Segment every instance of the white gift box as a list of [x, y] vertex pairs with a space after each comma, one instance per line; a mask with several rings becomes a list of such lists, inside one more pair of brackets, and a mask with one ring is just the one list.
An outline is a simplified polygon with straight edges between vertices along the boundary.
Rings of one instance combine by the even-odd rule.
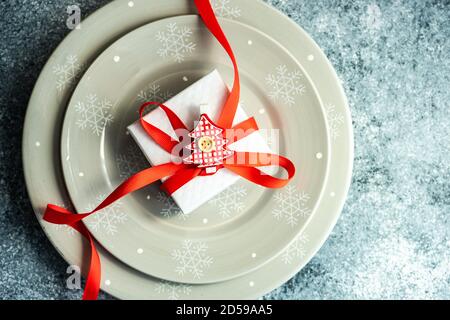
[[[195, 122], [199, 120], [202, 111], [200, 106], [208, 105], [208, 116], [216, 123], [230, 91], [217, 70], [215, 70], [187, 88], [164, 104], [176, 113], [189, 129], [193, 128]], [[241, 177], [226, 169], [221, 169], [213, 175], [196, 177], [172, 194], [173, 199], [185, 214], [190, 213], [238, 181]], [[172, 161], [172, 156], [151, 139], [141, 126], [139, 120], [127, 128], [145, 155], [152, 166], [163, 164]], [[271, 151], [265, 140], [259, 132], [255, 132], [232, 144], [228, 145], [228, 149], [237, 151], [258, 152], [270, 153]], [[177, 137], [165, 113], [159, 108], [147, 114], [144, 118], [147, 122], [157, 127], [175, 139]], [[248, 118], [241, 105], [238, 106], [233, 125], [240, 123]]]

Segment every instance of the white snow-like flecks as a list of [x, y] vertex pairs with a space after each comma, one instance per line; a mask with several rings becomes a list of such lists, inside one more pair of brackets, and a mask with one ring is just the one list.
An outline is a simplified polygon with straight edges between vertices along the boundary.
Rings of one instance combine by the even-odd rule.
[[306, 250], [305, 246], [309, 241], [309, 237], [303, 234], [298, 237], [294, 241], [282, 254], [281, 257], [282, 261], [286, 264], [291, 264], [294, 260], [295, 259], [300, 259], [304, 258], [306, 254]]
[[155, 289], [156, 293], [164, 295], [168, 300], [178, 300], [187, 296], [189, 296], [192, 290], [192, 287], [188, 285], [180, 283], [176, 283], [163, 280], [161, 281], [160, 281]]
[[121, 153], [116, 156], [116, 162], [119, 172], [121, 178], [126, 179], [150, 166], [147, 161], [140, 148], [139, 149], [135, 143], [131, 143], [128, 147], [125, 153]]
[[113, 104], [106, 99], [100, 100], [95, 94], [87, 95], [86, 101], [81, 101], [76, 104], [75, 107], [76, 112], [80, 115], [76, 123], [79, 128], [83, 130], [87, 128], [91, 129], [92, 133], [100, 137], [105, 127], [113, 121], [113, 117], [110, 113], [110, 110]]
[[172, 197], [168, 196], [167, 194], [163, 192], [159, 192], [157, 196], [157, 199], [163, 206], [160, 213], [163, 217], [168, 218], [169, 218], [177, 217], [182, 220], [187, 220], [187, 219], [190, 215], [183, 212], [175, 202]]
[[219, 215], [223, 218], [228, 218], [233, 214], [242, 212], [245, 208], [245, 204], [244, 199], [247, 194], [246, 188], [242, 186], [232, 186], [224, 191], [214, 198], [209, 201], [209, 204], [215, 205], [217, 207]]
[[184, 61], [187, 55], [193, 52], [196, 48], [196, 44], [190, 41], [192, 33], [191, 29], [187, 27], [178, 27], [176, 23], [171, 23], [167, 25], [167, 31], [165, 32], [160, 31], [155, 38], [162, 44], [162, 48], [158, 49], [158, 53], [162, 58], [172, 57], [176, 62], [180, 63]]
[[370, 30], [378, 30], [381, 28], [382, 22], [382, 13], [380, 7], [376, 4], [370, 4], [369, 6], [368, 4], [366, 15], [364, 16], [363, 21], [366, 27]]
[[240, 17], [241, 15], [241, 9], [237, 6], [233, 5], [230, 0], [212, 0], [211, 5], [214, 11], [217, 16], [230, 19], [234, 19]]
[[[120, 200], [115, 202], [109, 206], [97, 212], [86, 220], [87, 225], [95, 231], [100, 231], [105, 233], [111, 236], [115, 235], [118, 231], [118, 225], [122, 224], [128, 220], [127, 214], [123, 212], [122, 203]], [[103, 195], [96, 198], [99, 204], [107, 197]], [[94, 210], [95, 206], [91, 204], [87, 209], [89, 211]]]
[[205, 271], [212, 265], [213, 261], [212, 257], [208, 256], [207, 251], [208, 247], [205, 243], [200, 241], [184, 240], [180, 249], [176, 249], [172, 251], [172, 257], [177, 263], [176, 267], [175, 272], [181, 276], [185, 276], [190, 275], [195, 279], [199, 279], [203, 277]]
[[78, 57], [75, 55], [70, 55], [66, 57], [64, 64], [58, 64], [53, 67], [53, 73], [57, 76], [56, 86], [57, 90], [62, 91], [68, 87], [76, 82], [76, 81], [81, 75], [83, 69], [83, 65], [79, 63]]
[[336, 111], [336, 107], [333, 105], [326, 105], [325, 108], [326, 117], [329, 130], [329, 132], [331, 139], [335, 140], [339, 137], [341, 133], [340, 132], [341, 127], [344, 123], [344, 116], [340, 112]]
[[301, 72], [297, 70], [293, 71], [289, 71], [285, 65], [282, 65], [278, 67], [277, 66], [275, 74], [269, 74], [266, 78], [266, 83], [272, 88], [268, 95], [274, 100], [280, 100], [289, 106], [294, 105], [296, 100], [296, 96], [305, 94], [307, 88], [300, 82], [303, 77]]
[[310, 198], [310, 196], [304, 192], [298, 190], [295, 186], [289, 185], [283, 190], [276, 193], [274, 199], [277, 203], [277, 208], [273, 210], [273, 216], [278, 220], [282, 220], [292, 227], [296, 226], [301, 218], [305, 218], [309, 216], [311, 212], [309, 208], [306, 206]]
[[140, 103], [151, 102], [151, 101], [156, 102], [163, 103], [170, 99], [173, 95], [171, 92], [162, 90], [160, 85], [156, 84], [151, 84], [139, 92], [138, 96], [138, 100]]

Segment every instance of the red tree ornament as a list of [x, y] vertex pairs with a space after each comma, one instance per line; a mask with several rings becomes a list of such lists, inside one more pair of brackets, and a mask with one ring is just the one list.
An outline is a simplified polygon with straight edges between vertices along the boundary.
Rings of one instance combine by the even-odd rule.
[[235, 152], [227, 149], [226, 146], [228, 142], [228, 139], [223, 138], [224, 129], [221, 128], [214, 124], [206, 114], [202, 114], [193, 131], [188, 134], [194, 141], [186, 147], [193, 151], [189, 156], [183, 159], [184, 163], [197, 165], [200, 168], [206, 168], [206, 174], [213, 174], [217, 171], [217, 167], [222, 165], [225, 159], [231, 157]]

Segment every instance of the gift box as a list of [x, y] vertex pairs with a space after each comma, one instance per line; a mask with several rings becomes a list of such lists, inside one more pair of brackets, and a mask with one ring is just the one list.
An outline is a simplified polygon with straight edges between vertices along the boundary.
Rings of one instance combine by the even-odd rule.
[[[187, 88], [164, 104], [177, 114], [180, 119], [191, 129], [194, 129], [201, 115], [206, 113], [212, 122], [216, 122], [229, 94], [229, 89], [216, 69], [209, 74]], [[173, 200], [185, 214], [189, 214], [200, 206], [237, 182], [241, 177], [226, 169], [222, 169], [211, 175], [197, 177], [187, 183], [172, 194]], [[152, 139], [148, 135], [142, 127], [138, 120], [127, 128], [141, 149], [152, 166], [158, 165], [173, 161], [173, 156], [163, 149]], [[261, 134], [257, 131], [233, 143], [227, 145], [227, 149], [237, 151], [271, 153], [272, 151]], [[159, 108], [144, 116], [145, 121], [157, 127], [169, 135], [175, 140], [178, 139], [164, 111]], [[240, 104], [234, 119], [233, 126], [249, 118]]]

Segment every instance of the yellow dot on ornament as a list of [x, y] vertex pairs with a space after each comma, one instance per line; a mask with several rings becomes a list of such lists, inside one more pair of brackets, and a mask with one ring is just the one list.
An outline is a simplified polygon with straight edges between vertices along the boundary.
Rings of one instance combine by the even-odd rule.
[[201, 137], [198, 141], [198, 146], [201, 151], [206, 152], [210, 152], [215, 150], [215, 144], [213, 138], [208, 136], [203, 136], [205, 137]]

